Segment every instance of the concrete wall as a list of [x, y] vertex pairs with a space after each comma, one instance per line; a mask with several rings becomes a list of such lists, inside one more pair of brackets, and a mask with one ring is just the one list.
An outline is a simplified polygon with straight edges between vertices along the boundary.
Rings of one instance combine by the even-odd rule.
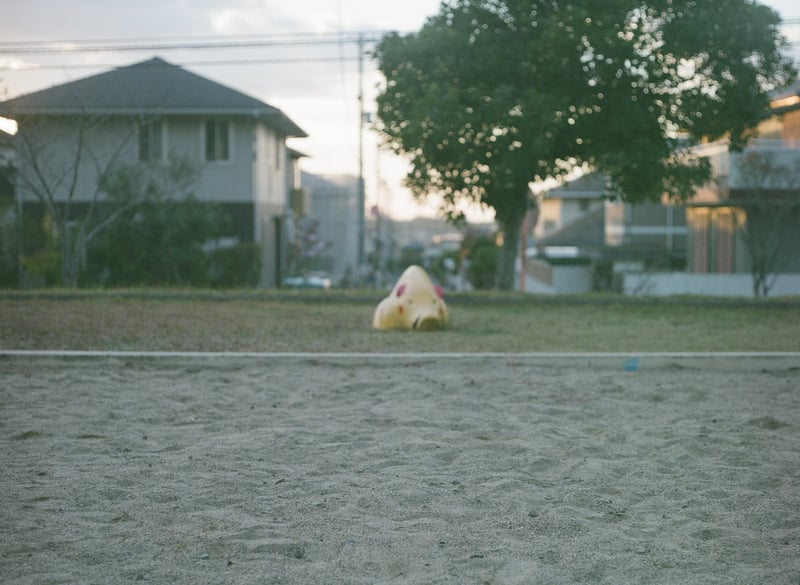
[[[590, 265], [565, 266], [555, 265], [540, 261], [529, 259], [526, 263], [525, 286], [525, 292], [536, 294], [580, 294], [590, 292], [593, 288], [592, 269]], [[519, 282], [519, 274], [517, 273], [515, 282]]]
[[558, 294], [578, 294], [590, 292], [593, 288], [592, 275], [592, 268], [588, 265], [583, 265], [579, 266], [553, 266], [553, 286]]
[[[623, 275], [623, 290], [626, 295], [656, 296], [689, 295], [731, 297], [753, 297], [753, 282], [750, 274], [701, 274], [681, 272], [673, 273], [640, 273]], [[787, 273], [779, 275], [769, 294], [770, 297], [791, 296], [800, 296], [800, 274]]]

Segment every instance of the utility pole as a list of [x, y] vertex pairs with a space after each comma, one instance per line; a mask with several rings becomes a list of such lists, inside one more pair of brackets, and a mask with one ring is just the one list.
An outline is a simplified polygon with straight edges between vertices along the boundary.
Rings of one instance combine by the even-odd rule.
[[364, 146], [363, 142], [364, 128], [364, 109], [363, 76], [364, 38], [362, 34], [359, 34], [357, 43], [358, 49], [358, 98], [359, 110], [358, 133], [358, 147], [359, 151], [358, 156], [358, 207], [357, 211], [358, 217], [358, 241], [357, 245], [358, 255], [358, 280], [361, 281], [365, 264], [365, 198], [364, 175]]

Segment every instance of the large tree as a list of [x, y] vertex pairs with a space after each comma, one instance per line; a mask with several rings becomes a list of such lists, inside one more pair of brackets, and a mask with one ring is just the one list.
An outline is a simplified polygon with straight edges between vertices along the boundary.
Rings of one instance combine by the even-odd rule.
[[573, 0], [445, 0], [418, 33], [386, 35], [376, 50], [377, 63], [386, 80], [378, 99], [379, 128], [389, 148], [409, 158], [408, 186], [421, 198], [432, 192], [442, 197], [444, 212], [454, 218], [461, 201], [477, 201], [493, 209], [505, 235], [496, 284], [501, 288], [511, 288], [521, 223], [531, 204], [530, 182], [563, 177], [580, 166], [597, 170], [609, 177], [609, 194], [632, 201], [689, 196], [693, 185], [709, 179], [708, 164], [687, 155], [685, 147], [695, 141], [729, 136], [734, 148], [741, 146], [768, 106], [767, 91], [790, 82], [794, 73], [775, 11], [748, 0]]

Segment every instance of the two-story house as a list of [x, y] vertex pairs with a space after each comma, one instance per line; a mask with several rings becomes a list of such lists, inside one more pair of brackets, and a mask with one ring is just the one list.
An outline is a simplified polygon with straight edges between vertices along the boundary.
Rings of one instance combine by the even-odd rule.
[[[257, 243], [261, 256], [261, 286], [277, 286], [286, 257], [286, 224], [296, 177], [297, 154], [286, 147], [287, 137], [306, 137], [305, 132], [280, 110], [264, 102], [158, 58], [155, 58], [0, 102], [0, 116], [18, 121], [18, 142], [42, 148], [38, 168], [21, 164], [19, 172], [50, 173], [55, 202], [88, 206], [96, 196], [97, 178], [109, 164], [168, 164], [171, 157], [179, 157], [197, 168], [198, 176], [191, 189], [197, 200], [220, 203], [233, 219], [233, 232], [228, 240]], [[17, 196], [22, 214], [42, 213], [42, 201], [25, 186], [27, 181], [17, 181]], [[57, 180], [58, 173], [66, 173], [71, 166], [77, 181]]]
[[[624, 276], [623, 290], [628, 293], [657, 295], [694, 294], [748, 296], [752, 294], [757, 277], [763, 281], [758, 294], [800, 295], [800, 83], [771, 95], [770, 114], [755, 130], [756, 136], [742, 152], [732, 152], [726, 140], [698, 145], [693, 150], [695, 156], [708, 158], [712, 169], [712, 180], [695, 191], [685, 204], [647, 203], [634, 205], [604, 200], [605, 180], [600, 174], [592, 173], [549, 191], [544, 197], [535, 234], [538, 248], [569, 246], [590, 257], [610, 259]], [[538, 274], [531, 266], [527, 273]]]
[[[616, 287], [614, 274], [635, 270], [670, 267], [684, 268], [687, 230], [684, 207], [670, 203], [644, 202], [635, 204], [607, 199], [607, 180], [601, 173], [591, 172], [546, 191], [540, 200], [539, 217], [534, 232], [536, 251], [528, 250], [526, 274], [553, 288], [553, 292], [585, 292], [594, 288]], [[573, 274], [572, 281], [565, 280], [563, 285], [558, 285], [559, 272]], [[526, 289], [533, 291], [547, 290], [532, 281]], [[583, 270], [581, 278], [577, 276]]]
[[625, 281], [625, 291], [642, 291], [651, 295], [702, 294], [721, 296], [795, 296], [800, 294], [800, 82], [770, 96], [770, 114], [755, 129], [755, 136], [741, 152], [731, 150], [726, 139], [694, 147], [695, 155], [709, 159], [713, 179], [697, 190], [685, 207], [688, 231], [686, 272], [633, 275]]
[[[773, 251], [783, 259], [776, 258], [775, 268], [792, 273], [800, 273], [800, 217], [779, 217], [782, 210], [800, 210], [800, 81], [793, 86], [772, 96], [771, 115], [756, 128], [756, 136], [742, 152], [731, 152], [725, 140], [699, 146], [695, 149], [696, 155], [707, 157], [712, 165], [712, 181], [697, 191], [687, 210], [690, 228], [689, 272], [720, 274], [748, 272], [754, 263], [752, 243], [746, 241], [748, 228], [754, 228], [756, 204], [772, 207], [775, 216], [767, 218], [774, 236], [783, 230], [785, 237], [774, 243], [783, 249]], [[785, 226], [781, 225], [782, 220], [792, 222]]]

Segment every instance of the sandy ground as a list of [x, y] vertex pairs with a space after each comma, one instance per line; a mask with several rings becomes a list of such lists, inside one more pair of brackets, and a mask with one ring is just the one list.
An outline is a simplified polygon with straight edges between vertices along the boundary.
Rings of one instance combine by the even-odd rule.
[[7, 356], [0, 359], [0, 582], [11, 584], [80, 583], [405, 583], [790, 584], [800, 584], [800, 363], [744, 361], [642, 364], [631, 372], [616, 360], [504, 358], [437, 359], [41, 358]]

